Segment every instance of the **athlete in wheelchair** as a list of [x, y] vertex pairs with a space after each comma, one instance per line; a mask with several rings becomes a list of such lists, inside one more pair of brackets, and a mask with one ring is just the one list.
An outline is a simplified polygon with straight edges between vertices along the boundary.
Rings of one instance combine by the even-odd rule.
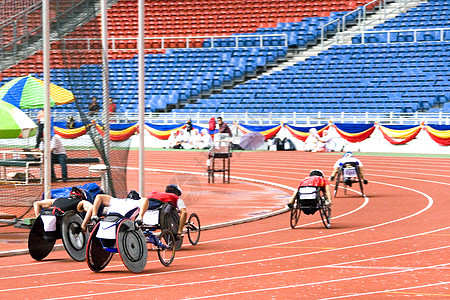
[[[196, 245], [198, 243], [200, 236], [200, 222], [197, 214], [193, 213], [189, 216], [188, 222], [186, 222], [187, 216], [187, 212], [185, 203], [180, 197], [182, 193], [181, 189], [178, 185], [170, 184], [165, 187], [165, 192], [161, 192], [153, 191], [149, 196], [147, 201], [141, 202], [141, 210], [138, 218], [138, 222], [142, 227], [143, 230], [150, 230], [152, 231], [156, 229], [169, 230], [175, 235], [176, 244], [175, 242], [176, 250], [181, 248], [184, 236], [183, 229], [186, 228], [189, 240], [192, 245]], [[180, 226], [180, 224], [184, 224], [184, 226]]]
[[[64, 246], [70, 257], [77, 261], [82, 261], [86, 259], [86, 246], [89, 234], [86, 231], [87, 222], [89, 221], [92, 205], [87, 199], [87, 195], [85, 191], [78, 187], [73, 187], [70, 192], [69, 196], [55, 199], [46, 199], [37, 201], [33, 203], [34, 210], [36, 217], [29, 234], [28, 241], [28, 246], [29, 252], [33, 259], [38, 260], [44, 259], [52, 250], [57, 239], [62, 238]], [[86, 211], [86, 218], [82, 215]]]
[[325, 179], [322, 171], [315, 169], [310, 172], [309, 176], [302, 180], [297, 188], [292, 195], [290, 200], [287, 206], [291, 209], [290, 222], [291, 228], [295, 228], [300, 217], [301, 212], [308, 215], [313, 214], [318, 210], [319, 210], [323, 224], [326, 228], [330, 228], [331, 224], [331, 194], [328, 181]]
[[344, 193], [345, 195], [347, 191], [347, 187], [351, 187], [356, 182], [359, 186], [361, 191], [361, 195], [364, 196], [363, 185], [369, 183], [365, 178], [365, 176], [362, 162], [357, 158], [353, 156], [352, 152], [349, 151], [344, 154], [342, 158], [337, 161], [334, 165], [334, 169], [330, 177], [331, 182], [336, 178], [336, 182], [334, 190], [334, 196], [336, 196], [340, 183], [343, 183]]
[[[93, 228], [87, 246], [87, 262], [91, 270], [98, 272], [105, 268], [111, 259], [114, 253], [119, 253], [122, 261], [129, 271], [136, 273], [140, 272], [146, 267], [148, 253], [147, 242], [151, 242], [156, 248], [160, 260], [163, 265], [168, 266], [172, 263], [175, 255], [175, 236], [168, 230], [163, 230], [158, 238], [152, 231], [144, 233], [141, 229], [139, 219], [134, 221], [140, 210], [141, 203], [148, 202], [147, 198], [141, 198], [137, 192], [131, 190], [126, 199], [120, 199], [107, 195], [98, 195], [95, 200], [93, 205], [92, 220], [91, 218]], [[97, 215], [102, 204], [107, 208], [107, 215], [101, 218]]]

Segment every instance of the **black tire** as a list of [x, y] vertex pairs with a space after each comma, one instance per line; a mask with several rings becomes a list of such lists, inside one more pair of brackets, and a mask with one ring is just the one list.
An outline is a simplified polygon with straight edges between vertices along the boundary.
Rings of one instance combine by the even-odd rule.
[[299, 196], [297, 192], [297, 195], [294, 201], [294, 205], [291, 211], [290, 216], [290, 225], [293, 230], [296, 226], [300, 217], [301, 213], [300, 205], [299, 200]]
[[39, 261], [45, 258], [52, 250], [56, 241], [56, 238], [51, 240], [44, 238], [45, 231], [44, 230], [44, 225], [41, 216], [38, 216], [32, 226], [28, 238], [28, 246], [29, 252], [32, 258]]
[[96, 238], [96, 237], [100, 224], [99, 222], [94, 228], [91, 233], [86, 247], [86, 255], [87, 263], [90, 269], [95, 272], [98, 272], [104, 269], [108, 264], [112, 258], [114, 253], [104, 250], [100, 239]]
[[171, 231], [174, 235], [177, 234], [180, 220], [178, 214], [174, 213], [167, 213], [164, 219], [164, 223], [162, 227], [162, 229], [167, 229]]
[[175, 237], [171, 231], [166, 229], [161, 232], [159, 239], [167, 248], [163, 249], [160, 247], [157, 248], [158, 257], [160, 261], [163, 265], [167, 267], [173, 262], [175, 255]]
[[319, 205], [319, 209], [322, 221], [324, 225], [327, 229], [329, 229], [331, 225], [331, 209], [329, 206], [325, 205], [325, 202], [328, 200], [324, 191], [321, 190], [319, 196], [320, 194]]
[[322, 205], [320, 209], [320, 213], [322, 221], [325, 227], [328, 229], [331, 227], [331, 208], [328, 206]]
[[357, 171], [358, 177], [358, 179], [361, 192], [362, 197], [364, 197], [363, 182], [361, 178], [361, 174], [359, 169], [359, 167]]
[[129, 219], [125, 219], [120, 222], [117, 229], [117, 247], [122, 261], [129, 271], [136, 273], [140, 273], [145, 267], [147, 262], [148, 248], [147, 250], [146, 240], [144, 235], [140, 229], [136, 229], [133, 221]]
[[199, 242], [201, 229], [200, 221], [198, 216], [196, 213], [192, 213], [189, 217], [187, 222], [185, 226], [187, 230], [188, 239], [192, 245], [196, 245]]
[[339, 170], [338, 174], [337, 174], [335, 186], [334, 191], [334, 197], [336, 196], [338, 189], [340, 181], [341, 175], [341, 170]]
[[86, 247], [89, 236], [88, 232], [81, 232], [81, 225], [83, 221], [82, 217], [78, 213], [74, 211], [68, 211], [63, 217], [61, 223], [61, 233], [64, 246], [66, 250], [70, 257], [76, 261], [84, 261], [86, 258]]

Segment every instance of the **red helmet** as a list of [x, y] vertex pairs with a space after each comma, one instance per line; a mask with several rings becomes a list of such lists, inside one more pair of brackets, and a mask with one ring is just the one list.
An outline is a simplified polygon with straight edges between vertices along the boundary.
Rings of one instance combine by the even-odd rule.
[[72, 188], [69, 195], [70, 198], [81, 198], [82, 200], [86, 200], [87, 198], [85, 193], [81, 188], [74, 186], [76, 187], [72, 187]]

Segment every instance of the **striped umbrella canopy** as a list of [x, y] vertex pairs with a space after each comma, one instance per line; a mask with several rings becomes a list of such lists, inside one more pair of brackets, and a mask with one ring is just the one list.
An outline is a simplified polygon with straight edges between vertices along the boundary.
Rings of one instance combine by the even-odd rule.
[[13, 138], [19, 138], [17, 137], [27, 138], [32, 136], [36, 134], [37, 129], [37, 125], [22, 111], [16, 107], [4, 101], [0, 101], [0, 139]]
[[[45, 100], [44, 93], [44, 82], [30, 75], [16, 78], [8, 82], [0, 88], [0, 99], [13, 105], [21, 109], [28, 109], [43, 108]], [[51, 106], [69, 103], [74, 101], [74, 97], [73, 93], [65, 89], [54, 84], [50, 84], [50, 102]]]

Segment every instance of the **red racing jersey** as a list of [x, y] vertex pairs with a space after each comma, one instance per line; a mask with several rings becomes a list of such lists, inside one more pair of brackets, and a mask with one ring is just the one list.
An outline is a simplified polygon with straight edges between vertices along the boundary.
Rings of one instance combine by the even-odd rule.
[[162, 201], [166, 203], [170, 203], [176, 208], [178, 208], [177, 202], [179, 198], [177, 195], [170, 193], [160, 192], [154, 191], [148, 196], [149, 200], [154, 199], [156, 199]]
[[304, 186], [309, 186], [320, 187], [324, 189], [329, 183], [325, 178], [318, 176], [310, 176], [312, 177], [307, 177], [301, 181], [297, 188], [297, 189]]

